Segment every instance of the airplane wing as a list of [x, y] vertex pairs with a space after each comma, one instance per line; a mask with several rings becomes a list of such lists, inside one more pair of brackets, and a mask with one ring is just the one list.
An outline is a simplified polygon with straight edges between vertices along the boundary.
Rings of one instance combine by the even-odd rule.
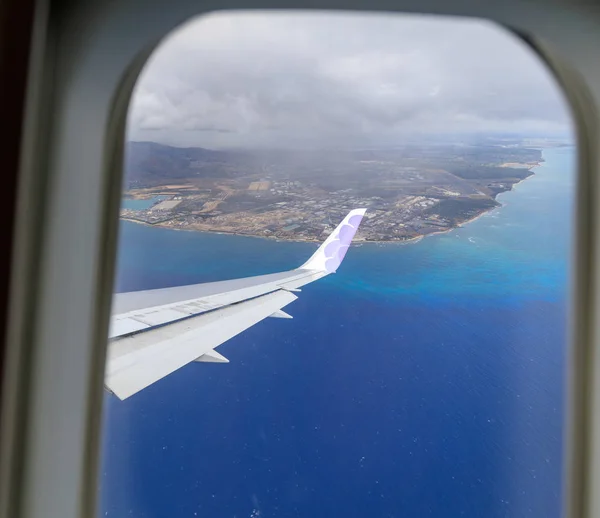
[[153, 290], [116, 294], [113, 301], [113, 314], [111, 320], [105, 383], [106, 388], [122, 400], [129, 397], [191, 362], [229, 362], [215, 348], [245, 330], [267, 317], [293, 318], [281, 309], [295, 300], [300, 287], [336, 271], [343, 259], [367, 209], [357, 209], [350, 212], [312, 256], [299, 268], [289, 271], [240, 279]]

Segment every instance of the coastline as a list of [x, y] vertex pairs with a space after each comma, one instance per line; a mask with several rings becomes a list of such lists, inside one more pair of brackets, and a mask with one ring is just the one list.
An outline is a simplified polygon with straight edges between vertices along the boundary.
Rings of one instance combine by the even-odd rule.
[[[220, 230], [201, 230], [185, 228], [179, 228], [164, 226], [157, 224], [152, 224], [142, 221], [130, 218], [121, 217], [120, 220], [149, 227], [174, 231], [204, 233], [243, 237], [255, 239], [262, 239], [277, 242], [308, 243], [320, 244], [323, 242], [318, 240], [298, 239], [286, 239], [224, 231]], [[468, 224], [473, 222], [494, 210], [500, 208], [502, 205], [492, 208], [463, 221], [456, 225], [446, 229], [420, 235], [404, 240], [387, 240], [383, 241], [373, 240], [357, 240], [353, 241], [353, 246], [370, 245], [408, 245], [415, 244], [426, 238], [431, 236], [449, 233]]]
[[[354, 246], [366, 244], [383, 245], [404, 245], [415, 244], [427, 237], [442, 234], [446, 234], [471, 223], [499, 208], [505, 205], [498, 201], [497, 197], [501, 194], [513, 191], [515, 186], [535, 176], [533, 170], [543, 164], [543, 160], [533, 164], [527, 164], [531, 174], [523, 178], [512, 184], [510, 189], [497, 194], [492, 198], [500, 204], [487, 210], [486, 210], [451, 227], [403, 240], [387, 240], [383, 241], [371, 240], [357, 240], [352, 242]], [[178, 228], [157, 224], [153, 224], [143, 221], [126, 217], [119, 217], [120, 220], [151, 227], [177, 231], [192, 232], [199, 232], [243, 237], [261, 239], [278, 242], [313, 243], [319, 244], [323, 241], [318, 240], [304, 239], [289, 239], [224, 231], [222, 230], [204, 230], [185, 228]]]
[[[200, 230], [194, 229], [163, 226], [159, 224], [151, 224], [144, 221], [123, 217], [119, 217], [120, 220], [152, 228], [158, 228], [166, 230], [181, 232], [201, 233], [225, 235], [242, 237], [254, 239], [262, 239], [275, 242], [309, 243], [320, 244], [323, 242], [318, 240], [298, 239], [288, 239], [276, 238], [264, 236], [231, 232], [220, 230]], [[416, 236], [412, 238], [400, 241], [391, 241], [361, 240], [353, 241], [353, 245], [374, 244], [382, 244], [399, 245], [412, 244], [417, 242], [428, 236], [436, 234], [447, 233], [459, 226], [438, 232]]]

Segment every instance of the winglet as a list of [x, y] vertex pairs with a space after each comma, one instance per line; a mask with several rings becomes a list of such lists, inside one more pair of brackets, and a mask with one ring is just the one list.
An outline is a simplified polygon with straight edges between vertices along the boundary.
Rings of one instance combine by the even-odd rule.
[[299, 268], [304, 269], [326, 272], [327, 274], [335, 272], [341, 263], [359, 226], [366, 211], [366, 208], [351, 210], [344, 219], [310, 258], [310, 259]]

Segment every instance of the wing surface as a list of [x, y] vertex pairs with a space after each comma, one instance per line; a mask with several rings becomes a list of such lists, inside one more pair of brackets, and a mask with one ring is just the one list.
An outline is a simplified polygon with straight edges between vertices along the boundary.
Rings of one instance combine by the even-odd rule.
[[119, 294], [115, 295], [109, 335], [110, 340], [104, 386], [121, 399], [125, 399], [193, 361], [221, 363], [229, 361], [213, 349], [267, 317], [291, 318], [281, 309], [296, 299], [301, 287], [336, 271], [341, 263], [366, 210], [357, 209], [350, 212], [307, 262], [295, 270], [247, 278], [177, 287]]

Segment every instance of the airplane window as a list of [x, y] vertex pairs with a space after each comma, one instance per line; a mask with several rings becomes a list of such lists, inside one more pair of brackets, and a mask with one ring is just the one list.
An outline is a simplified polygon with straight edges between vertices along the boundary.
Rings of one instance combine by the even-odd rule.
[[440, 17], [308, 12], [232, 12], [194, 19], [169, 35], [150, 57], [133, 92], [128, 119], [118, 262], [108, 350], [99, 516], [170, 517], [547, 517], [560, 517], [568, 292], [576, 146], [567, 103], [547, 67], [533, 51], [509, 31], [485, 21]]

